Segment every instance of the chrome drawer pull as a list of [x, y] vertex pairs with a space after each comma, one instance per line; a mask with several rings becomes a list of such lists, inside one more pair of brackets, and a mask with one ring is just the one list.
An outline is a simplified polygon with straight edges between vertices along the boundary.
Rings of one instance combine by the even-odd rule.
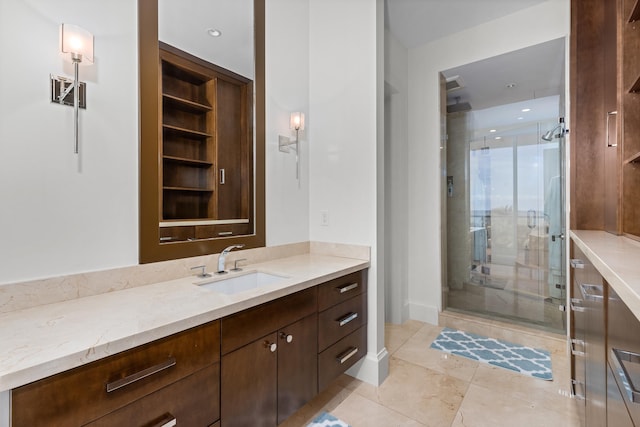
[[[585, 356], [586, 353], [584, 351], [585, 342], [583, 340], [575, 339], [571, 339], [571, 354], [575, 356]], [[574, 349], [575, 344], [576, 345], [581, 345], [583, 349], [583, 351], [579, 351]]]
[[170, 357], [170, 358], [163, 362], [159, 364], [143, 370], [139, 372], [133, 374], [121, 379], [111, 382], [106, 385], [106, 389], [107, 393], [112, 392], [116, 390], [129, 385], [143, 379], [167, 369], [171, 367], [176, 365], [176, 360], [174, 357]]
[[226, 236], [231, 235], [234, 233], [231, 231], [228, 231], [224, 232], [218, 232], [218, 235], [221, 236]]
[[336, 360], [340, 362], [340, 364], [343, 364], [349, 359], [356, 354], [359, 350], [357, 347], [352, 347], [343, 353], [337, 356]]
[[167, 413], [163, 418], [162, 420], [150, 427], [172, 427], [177, 426], [177, 420], [174, 416], [169, 413]]
[[611, 353], [612, 357], [611, 358], [615, 366], [615, 372], [620, 379], [630, 401], [636, 403], [640, 403], [640, 390], [637, 389], [628, 373], [626, 368], [623, 363], [623, 361], [635, 364], [640, 364], [640, 354], [614, 348], [612, 348]]
[[336, 320], [336, 322], [338, 322], [340, 327], [341, 327], [358, 318], [358, 314], [357, 312], [355, 313], [349, 313], [345, 316], [341, 318]]
[[580, 284], [580, 288], [583, 298], [589, 300], [596, 301], [600, 301], [604, 299], [603, 292], [603, 285]]
[[352, 283], [341, 287], [337, 287], [336, 290], [338, 290], [341, 294], [357, 288], [359, 285], [357, 282], [356, 283]]
[[580, 259], [571, 259], [570, 262], [571, 267], [573, 268], [580, 269], [584, 269], [584, 261]]
[[586, 308], [582, 306], [583, 300], [575, 298], [571, 298], [571, 300], [570, 309], [575, 312], [585, 312]]

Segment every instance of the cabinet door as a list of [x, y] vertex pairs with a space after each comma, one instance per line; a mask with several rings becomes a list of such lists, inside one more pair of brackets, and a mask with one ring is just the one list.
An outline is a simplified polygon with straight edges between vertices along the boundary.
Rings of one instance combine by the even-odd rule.
[[314, 314], [280, 330], [278, 335], [278, 425], [282, 422], [315, 396], [318, 390], [317, 383], [317, 314]]
[[620, 390], [617, 385], [613, 372], [610, 366], [607, 366], [607, 411], [606, 409], [607, 417], [607, 426], [616, 427], [635, 427], [628, 412]]
[[221, 425], [225, 427], [243, 426], [262, 427], [272, 427], [276, 425], [277, 409], [277, 333], [272, 333], [227, 354], [222, 357], [221, 370]]

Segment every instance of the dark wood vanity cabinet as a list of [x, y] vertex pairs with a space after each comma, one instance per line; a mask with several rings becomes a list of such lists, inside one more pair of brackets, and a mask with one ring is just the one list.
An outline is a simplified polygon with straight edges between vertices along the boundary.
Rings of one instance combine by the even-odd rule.
[[221, 414], [221, 424], [226, 427], [241, 426], [275, 426], [283, 421], [317, 394], [317, 330], [317, 288], [311, 288], [222, 319]]
[[220, 323], [216, 321], [159, 340], [12, 390], [12, 427], [57, 426], [80, 426], [125, 425], [133, 427], [166, 424], [175, 419], [178, 425], [211, 425], [219, 419]]

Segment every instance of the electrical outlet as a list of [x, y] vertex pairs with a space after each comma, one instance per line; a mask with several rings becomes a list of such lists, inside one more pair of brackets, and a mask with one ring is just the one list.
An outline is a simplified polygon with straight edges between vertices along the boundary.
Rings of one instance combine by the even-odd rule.
[[323, 226], [329, 226], [329, 214], [328, 210], [323, 210], [321, 211], [320, 212], [320, 225]]

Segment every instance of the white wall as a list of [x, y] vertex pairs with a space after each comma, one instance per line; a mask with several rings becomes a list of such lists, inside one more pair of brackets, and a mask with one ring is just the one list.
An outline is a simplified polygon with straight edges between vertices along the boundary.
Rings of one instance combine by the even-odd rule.
[[[369, 352], [359, 377], [376, 384], [386, 376], [387, 363], [383, 337], [384, 325], [384, 302], [383, 283], [379, 276], [378, 249], [378, 189], [377, 172], [383, 173], [377, 165], [379, 132], [378, 113], [382, 106], [376, 94], [382, 94], [382, 44], [377, 38], [382, 36], [382, 0], [310, 0], [309, 20], [310, 86], [309, 126], [310, 158], [310, 240], [370, 245], [372, 262], [369, 275], [369, 326], [368, 330]], [[321, 211], [328, 211], [329, 223], [327, 227], [320, 224]]]
[[440, 201], [440, 154], [439, 95], [438, 72], [447, 69], [569, 35], [570, 28], [569, 0], [550, 0], [536, 6], [436, 41], [409, 51], [409, 231], [409, 294], [411, 318], [437, 324], [441, 303]]
[[387, 214], [385, 218], [386, 227], [385, 238], [386, 255], [385, 260], [385, 314], [387, 322], [400, 324], [407, 320], [409, 315], [408, 288], [408, 193], [408, 138], [407, 134], [408, 118], [408, 51], [388, 30], [385, 34], [385, 140], [384, 147], [385, 175], [385, 202]]
[[[266, 10], [266, 124], [266, 230], [267, 246], [272, 246], [309, 240], [309, 134], [315, 122], [308, 113], [309, 99], [309, 2], [298, 0], [268, 0]], [[289, 154], [278, 151], [278, 135], [289, 136], [293, 139], [296, 134], [289, 129], [290, 112], [301, 111], [306, 115], [306, 129], [300, 132], [300, 179], [296, 181], [296, 158], [295, 151], [291, 150]]]
[[[138, 183], [137, 6], [133, 0], [115, 0], [107, 2], [68, 0], [36, 0], [28, 1], [0, 0], [0, 37], [3, 53], [0, 57], [0, 91], [4, 100], [0, 105], [0, 221], [2, 228], [0, 243], [0, 283], [129, 265], [137, 263]], [[72, 66], [62, 60], [58, 47], [59, 24], [64, 22], [82, 26], [95, 35], [95, 64], [80, 67], [80, 79], [87, 82], [87, 111], [80, 110], [80, 156], [73, 153], [73, 109], [50, 103], [49, 74], [72, 76]]]

